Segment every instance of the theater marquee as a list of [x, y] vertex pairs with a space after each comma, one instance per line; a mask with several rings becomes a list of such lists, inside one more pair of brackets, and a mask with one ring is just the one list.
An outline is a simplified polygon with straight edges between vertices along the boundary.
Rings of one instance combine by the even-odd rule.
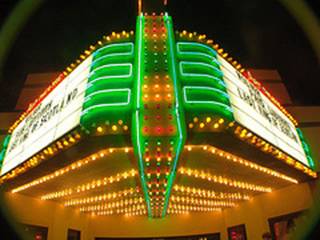
[[44, 99], [15, 129], [12, 133], [1, 171], [1, 175], [3, 175], [23, 162], [48, 145], [74, 128], [80, 123], [80, 118], [84, 99], [85, 91], [91, 64], [91, 59], [90, 57], [80, 65]]
[[235, 120], [247, 128], [275, 146], [287, 153], [304, 164], [310, 167], [296, 129], [293, 123], [264, 95], [251, 83], [245, 78], [230, 64], [219, 56], [219, 60], [221, 63], [221, 69], [224, 74], [224, 80], [227, 86], [227, 90], [230, 97], [230, 100], [234, 113]]

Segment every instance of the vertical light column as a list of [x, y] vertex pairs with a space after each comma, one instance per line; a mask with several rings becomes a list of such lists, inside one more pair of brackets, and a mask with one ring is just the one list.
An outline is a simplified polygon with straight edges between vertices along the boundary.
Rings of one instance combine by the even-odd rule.
[[183, 136], [180, 115], [178, 109], [178, 92], [175, 74], [171, 64], [176, 64], [172, 52], [172, 43], [169, 42], [169, 33], [171, 37], [170, 41], [172, 41], [172, 29], [169, 31], [164, 17], [153, 14], [152, 16], [140, 16], [137, 25], [138, 29], [137, 32], [136, 46], [140, 47], [139, 52], [136, 56], [137, 78], [136, 91], [137, 95], [136, 104], [135, 121], [134, 125], [136, 128], [133, 140], [139, 161], [142, 186], [146, 193], [147, 204], [151, 204], [148, 209], [149, 216], [154, 217], [160, 217], [165, 215], [168, 202], [178, 160], [183, 144]]

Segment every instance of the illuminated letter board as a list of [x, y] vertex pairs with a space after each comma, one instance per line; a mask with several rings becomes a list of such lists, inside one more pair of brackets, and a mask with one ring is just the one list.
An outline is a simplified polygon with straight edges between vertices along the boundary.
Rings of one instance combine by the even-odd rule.
[[297, 131], [294, 125], [270, 100], [251, 83], [245, 78], [229, 63], [221, 57], [218, 57], [224, 77], [223, 77], [226, 84], [228, 93], [233, 111], [234, 117], [236, 121], [256, 134], [293, 157], [310, 168], [310, 166], [303, 148]]
[[88, 77], [92, 60], [92, 57], [89, 57], [68, 76], [31, 112], [15, 129], [12, 133], [1, 171], [1, 176], [20, 164], [48, 145], [74, 128], [79, 125]]

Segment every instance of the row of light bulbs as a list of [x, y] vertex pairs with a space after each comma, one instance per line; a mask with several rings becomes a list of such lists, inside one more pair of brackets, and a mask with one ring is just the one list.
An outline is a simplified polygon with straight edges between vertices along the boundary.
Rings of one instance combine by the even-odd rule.
[[144, 81], [151, 81], [149, 80], [153, 79], [157, 81], [160, 81], [160, 79], [165, 79], [167, 82], [170, 78], [171, 77], [167, 74], [166, 73], [163, 77], [161, 74], [161, 76], [158, 74], [154, 74], [156, 75], [148, 76], [150, 75], [145, 75], [144, 77]]
[[132, 149], [130, 148], [108, 148], [110, 149], [105, 149], [91, 155], [75, 162], [65, 167], [55, 171], [52, 173], [39, 178], [16, 188], [11, 191], [13, 193], [19, 192], [38, 185], [41, 184], [45, 183], [58, 177], [60, 177], [68, 173], [79, 169], [85, 166], [90, 163], [105, 157], [108, 154], [110, 154], [116, 151], [123, 151], [127, 153]]
[[171, 208], [170, 210], [168, 207], [167, 212], [167, 214], [174, 215], [172, 214], [186, 215], [190, 214], [190, 212], [186, 210], [182, 210], [174, 209]]
[[209, 45], [213, 48], [224, 58], [238, 70], [242, 73], [246, 70], [240, 65], [242, 64], [239, 63], [231, 57], [229, 57], [229, 54], [225, 52], [224, 53], [224, 49], [219, 47], [220, 46], [216, 43], [214, 43], [212, 39], [207, 39], [207, 36], [204, 34], [199, 34], [196, 32], [188, 32], [185, 30], [181, 31], [183, 32], [177, 32], [177, 36], [181, 37], [180, 38], [180, 39], [193, 40], [198, 42], [205, 43]]
[[42, 201], [43, 200], [50, 200], [64, 197], [69, 196], [73, 194], [81, 193], [85, 192], [90, 191], [93, 189], [97, 188], [111, 184], [115, 182], [120, 182], [121, 180], [125, 180], [125, 179], [134, 177], [138, 175], [138, 171], [134, 169], [131, 169], [131, 170], [120, 173], [114, 176], [106, 177], [99, 179], [94, 180], [77, 186], [72, 188], [68, 188], [63, 190], [50, 193], [41, 196]]
[[140, 193], [140, 189], [137, 187], [136, 189], [132, 188], [116, 192], [103, 194], [89, 197], [73, 199], [69, 200], [64, 202], [64, 206], [73, 206], [89, 204], [99, 202], [121, 198], [137, 195]]
[[317, 175], [318, 174], [311, 169], [305, 166], [301, 163], [300, 162], [295, 160], [291, 157], [286, 154], [262, 139], [247, 129], [239, 125], [237, 125], [234, 130], [234, 134], [242, 140], [243, 140], [255, 146], [265, 152], [271, 154], [275, 157], [285, 162], [289, 165], [294, 167], [299, 170], [302, 171], [312, 177], [316, 179]]
[[0, 184], [10, 179], [14, 178], [32, 168], [38, 165], [43, 161], [63, 150], [64, 150], [72, 146], [78, 142], [82, 137], [78, 130], [75, 130], [75, 131], [56, 141], [26, 161], [20, 166], [12, 170], [4, 175], [0, 178]]
[[[172, 96], [173, 97], [171, 93], [161, 94], [158, 93], [153, 95], [145, 94], [143, 96], [144, 101], [149, 103], [153, 101], [150, 100], [153, 100], [156, 102], [159, 102], [164, 99], [168, 101], [169, 102], [173, 101], [172, 100]], [[152, 96], [152, 99], [151, 98], [150, 96]]]
[[292, 183], [298, 184], [298, 180], [276, 171], [266, 167], [261, 166], [255, 163], [249, 161], [237, 156], [217, 148], [212, 146], [206, 145], [196, 145], [192, 146], [188, 145], [190, 146], [186, 146], [187, 150], [190, 151], [193, 149], [201, 149], [204, 151], [211, 153], [216, 156], [221, 157], [229, 161], [240, 164], [247, 167], [252, 169], [269, 175]]
[[174, 184], [173, 189], [176, 193], [183, 194], [187, 196], [194, 196], [212, 199], [221, 199], [240, 200], [248, 200], [250, 199], [249, 195], [238, 192], [233, 193], [231, 192], [217, 192], [199, 188], [192, 187], [188, 187], [181, 185], [175, 185]]
[[155, 92], [159, 92], [164, 90], [165, 91], [169, 92], [170, 90], [170, 93], [172, 88], [170, 84], [154, 84], [151, 88], [148, 84], [144, 84], [143, 86], [143, 90], [146, 92], [150, 92], [152, 90]]
[[188, 176], [202, 179], [207, 181], [221, 184], [229, 186], [252, 191], [263, 192], [270, 192], [273, 190], [269, 187], [266, 187], [242, 181], [239, 181], [225, 177], [209, 173], [202, 170], [197, 170], [188, 168], [184, 168], [182, 167], [177, 170], [180, 174]]
[[126, 213], [125, 214], [126, 217], [135, 216], [140, 216], [148, 214], [146, 213], [148, 212], [144, 209], [145, 210], [133, 211], [129, 211]]
[[144, 201], [143, 197], [134, 197], [136, 198], [131, 198], [119, 200], [120, 201], [111, 202], [103, 204], [96, 205], [84, 206], [79, 208], [80, 211], [83, 212], [99, 211], [112, 209], [117, 208], [121, 208], [129, 206], [127, 205], [131, 206], [131, 209], [134, 210], [138, 210], [143, 209], [145, 208]]
[[194, 211], [207, 212], [218, 211], [222, 211], [222, 209], [217, 207], [213, 207], [199, 206], [192, 206], [180, 204], [176, 204], [170, 203], [168, 209], [168, 213], [171, 213], [175, 211], [175, 210], [182, 211]]
[[98, 135], [105, 134], [107, 132], [117, 133], [118, 132], [124, 132], [128, 131], [129, 128], [127, 124], [124, 124], [124, 121], [120, 119], [116, 124], [112, 124], [112, 125], [109, 124], [101, 125], [96, 128], [96, 132]]
[[170, 199], [171, 202], [174, 203], [180, 203], [190, 205], [202, 206], [219, 207], [233, 207], [237, 205], [234, 202], [230, 201], [217, 201], [209, 200], [201, 198], [189, 197], [180, 196], [172, 195]]
[[209, 117], [204, 118], [203, 122], [202, 120], [201, 122], [198, 117], [194, 117], [193, 120], [193, 122], [190, 122], [188, 125], [189, 129], [195, 129], [193, 128], [198, 127], [200, 129], [211, 127], [213, 127], [213, 129], [219, 129], [219, 127], [226, 121], [222, 118], [221, 118], [217, 121], [214, 122], [212, 118], [208, 116]]
[[123, 214], [128, 217], [131, 216], [137, 216], [146, 215], [147, 213], [146, 209], [143, 209], [141, 204], [140, 209], [141, 210], [132, 210], [132, 208], [128, 208], [120, 209], [110, 210], [102, 211], [92, 212], [92, 215], [103, 216], [113, 215], [118, 214]]

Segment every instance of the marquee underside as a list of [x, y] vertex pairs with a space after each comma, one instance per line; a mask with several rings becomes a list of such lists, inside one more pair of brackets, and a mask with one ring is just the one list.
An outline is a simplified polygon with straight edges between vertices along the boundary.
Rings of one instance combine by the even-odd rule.
[[[110, 136], [101, 136], [93, 140], [84, 139], [55, 158], [49, 160], [30, 170], [21, 176], [3, 184], [4, 188], [14, 194], [23, 194], [47, 201], [55, 201], [68, 207], [72, 207], [83, 212], [102, 215], [122, 214], [133, 215], [147, 215], [146, 205], [137, 168], [138, 163], [133, 152], [133, 148], [117, 146], [110, 142]], [[275, 166], [276, 160], [268, 156], [268, 164], [260, 165], [261, 161], [255, 161], [249, 158], [241, 157], [228, 148], [223, 148], [212, 143], [198, 144], [196, 138], [192, 144], [192, 140], [185, 145], [178, 165], [167, 212], [171, 214], [204, 211], [219, 211], [230, 207], [234, 207], [242, 201], [246, 201], [257, 195], [271, 192], [275, 190], [292, 184], [296, 184], [304, 179], [305, 175], [298, 172], [288, 174], [289, 168], [281, 170]], [[254, 147], [248, 146], [252, 153], [254, 157]], [[224, 136], [219, 133], [219, 139]], [[126, 139], [125, 135], [120, 137]]]

